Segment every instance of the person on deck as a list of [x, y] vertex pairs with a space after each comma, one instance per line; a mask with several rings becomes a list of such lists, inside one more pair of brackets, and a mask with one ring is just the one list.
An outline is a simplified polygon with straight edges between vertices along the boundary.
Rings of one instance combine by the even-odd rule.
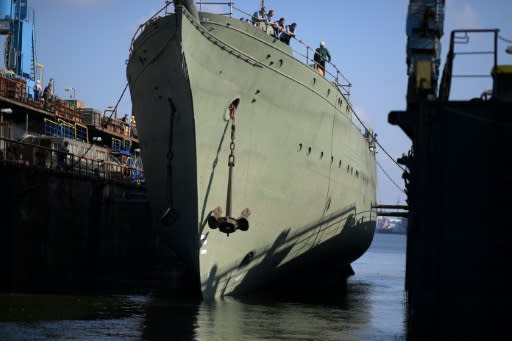
[[44, 107], [45, 111], [48, 107], [49, 101], [53, 100], [53, 79], [50, 79], [50, 80], [47, 86], [45, 87], [43, 91]]
[[273, 9], [270, 9], [267, 14], [265, 19], [266, 29], [267, 34], [271, 35], [273, 36], [274, 34], [275, 24], [273, 23], [273, 19], [275, 12]]
[[316, 69], [320, 75], [325, 76], [325, 65], [326, 61], [329, 62], [331, 61], [331, 57], [329, 52], [327, 48], [325, 47], [325, 43], [321, 41], [320, 46], [320, 47], [315, 50], [314, 60]]
[[274, 33], [273, 36], [278, 39], [279, 39], [280, 34], [285, 31], [285, 18], [281, 17], [279, 20], [272, 25], [274, 29]]
[[267, 14], [265, 18], [267, 20], [267, 24], [268, 23], [272, 22], [272, 18], [273, 18], [275, 13], [273, 9], [270, 9]]
[[264, 25], [267, 20], [268, 22], [268, 17], [266, 11], [266, 9], [263, 5], [260, 10], [255, 12], [254, 13], [252, 17], [251, 21], [255, 26], [262, 27], [262, 25]]
[[58, 170], [62, 170], [66, 169], [66, 162], [67, 156], [69, 152], [68, 145], [68, 141], [63, 141], [65, 142], [59, 144], [58, 146], [57, 155], [57, 168]]
[[287, 30], [283, 31], [279, 37], [279, 39], [283, 42], [288, 45], [290, 45], [290, 39], [293, 37], [295, 37], [295, 30], [297, 25], [295, 22], [290, 25], [287, 26]]
[[40, 80], [36, 80], [33, 91], [34, 91], [34, 101], [38, 103], [41, 97], [41, 93], [42, 89], [41, 85]]

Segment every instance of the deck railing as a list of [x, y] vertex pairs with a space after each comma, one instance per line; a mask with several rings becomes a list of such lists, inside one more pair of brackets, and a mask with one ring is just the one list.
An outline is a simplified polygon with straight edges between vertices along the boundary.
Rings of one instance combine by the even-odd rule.
[[163, 16], [165, 16], [170, 13], [173, 13], [169, 11], [169, 6], [174, 2], [170, 1], [165, 1], [165, 2], [164, 6], [143, 23], [139, 25], [137, 29], [134, 33], [131, 40], [130, 49], [129, 48], [130, 55], [132, 54], [133, 50], [134, 43], [136, 39], [142, 32], [146, 27], [148, 25], [158, 18], [163, 14]]
[[43, 99], [34, 100], [27, 95], [26, 82], [11, 75], [0, 69], [0, 101], [9, 103], [3, 105], [19, 107], [22, 110], [15, 110], [15, 115], [18, 113], [25, 115], [23, 107], [36, 110], [43, 111], [47, 114], [46, 119], [54, 121], [56, 125], [69, 125], [74, 132], [78, 131], [76, 127], [84, 128], [85, 132], [79, 131], [74, 137], [76, 140], [87, 141], [87, 125], [96, 125], [96, 128], [120, 135], [127, 139], [136, 139], [136, 127], [132, 124], [121, 119], [108, 117], [98, 117], [97, 125], [87, 121], [92, 119], [92, 117], [86, 118], [86, 114], [91, 115], [94, 109], [88, 108], [81, 108], [55, 96], [44, 105]]
[[[349, 96], [350, 94], [351, 84], [349, 80], [343, 75], [335, 64], [331, 62], [325, 62], [325, 77], [333, 82], [340, 90], [344, 95]], [[299, 50], [292, 48], [292, 52], [303, 60], [306, 65], [314, 67], [315, 69], [319, 66], [314, 59], [316, 52], [316, 48], [311, 47], [301, 39], [295, 35], [292, 39], [293, 39], [297, 42]], [[249, 21], [248, 24], [251, 24], [252, 19], [254, 18], [253, 15], [239, 8], [232, 6], [233, 2], [225, 3], [218, 2], [217, 5], [230, 5], [237, 12], [247, 16]], [[271, 23], [262, 22], [264, 23], [260, 26], [263, 31], [267, 31], [267, 28]]]
[[144, 181], [143, 171], [138, 168], [130, 167], [126, 165], [106, 160], [96, 160], [88, 158], [83, 155], [77, 155], [70, 153], [32, 144], [25, 143], [10, 139], [0, 138], [0, 166], [13, 165], [21, 167], [31, 167], [63, 174], [88, 177], [101, 180], [111, 180], [120, 182], [140, 184]]
[[[340, 71], [338, 67], [333, 62], [326, 62], [324, 78], [325, 77], [336, 85], [342, 94], [349, 97], [352, 84]], [[230, 12], [226, 13], [216, 13], [232, 17], [235, 11], [248, 17], [248, 25], [253, 17], [253, 15], [241, 9], [234, 6], [234, 2], [230, 1], [226, 2], [218, 1], [198, 1], [197, 4], [200, 11], [213, 8], [218, 11], [219, 7], [228, 6]], [[299, 61], [302, 59], [306, 65], [310, 66], [316, 69], [318, 65], [314, 60], [315, 53], [316, 49], [308, 45], [301, 39], [296, 36], [292, 38], [297, 42], [299, 50], [292, 48], [292, 52], [297, 56]], [[166, 15], [173, 12], [169, 10], [169, 6], [174, 2], [170, 1], [165, 1], [165, 5], [145, 22], [138, 27], [132, 38], [130, 48], [130, 56], [133, 52], [133, 46], [136, 39], [145, 28], [149, 24], [162, 15]], [[266, 25], [270, 23], [264, 23], [261, 30], [266, 31]]]

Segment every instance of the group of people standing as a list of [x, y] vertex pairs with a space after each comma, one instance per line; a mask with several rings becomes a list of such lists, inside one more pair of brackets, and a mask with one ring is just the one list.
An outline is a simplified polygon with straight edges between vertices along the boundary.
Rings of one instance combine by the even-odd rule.
[[[288, 45], [290, 44], [290, 39], [295, 37], [295, 32], [297, 25], [294, 21], [291, 25], [285, 25], [286, 20], [282, 17], [277, 21], [273, 22], [272, 19], [275, 13], [273, 9], [270, 9], [267, 13], [265, 6], [262, 6], [260, 10], [255, 12], [254, 13], [251, 21], [253, 25], [258, 26], [277, 39]], [[331, 56], [323, 41], [321, 42], [319, 47], [315, 51], [314, 58], [315, 68], [323, 77], [325, 74], [325, 63], [331, 61]]]
[[51, 78], [48, 83], [46, 87], [42, 91], [40, 80], [36, 80], [33, 91], [34, 93], [34, 100], [35, 102], [39, 102], [42, 98], [44, 102], [44, 109], [47, 109], [48, 103], [48, 102], [53, 100], [54, 98], [54, 82], [53, 78]]
[[275, 13], [273, 9], [272, 9], [267, 12], [265, 7], [263, 5], [260, 10], [255, 12], [252, 17], [251, 21], [253, 25], [262, 27], [269, 34], [283, 42], [288, 45], [289, 45], [292, 37], [295, 37], [295, 30], [297, 26], [295, 22], [290, 25], [285, 24], [286, 20], [282, 17], [278, 20], [274, 22], [273, 19]]

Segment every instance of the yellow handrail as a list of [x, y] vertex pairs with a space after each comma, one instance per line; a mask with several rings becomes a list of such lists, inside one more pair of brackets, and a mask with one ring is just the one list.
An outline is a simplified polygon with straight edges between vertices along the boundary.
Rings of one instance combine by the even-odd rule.
[[85, 142], [89, 143], [88, 132], [88, 127], [79, 123], [75, 123], [75, 138], [77, 138], [76, 133], [77, 130], [76, 127], [80, 127], [84, 129], [85, 131]]

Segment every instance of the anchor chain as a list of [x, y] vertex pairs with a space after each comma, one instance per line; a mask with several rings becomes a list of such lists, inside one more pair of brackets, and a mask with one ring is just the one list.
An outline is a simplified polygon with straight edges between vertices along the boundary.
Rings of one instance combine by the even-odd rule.
[[250, 210], [247, 208], [242, 211], [240, 216], [237, 220], [231, 216], [232, 208], [232, 187], [233, 169], [235, 165], [235, 142], [236, 126], [235, 122], [236, 112], [236, 105], [232, 102], [229, 108], [231, 123], [231, 132], [230, 153], [228, 159], [228, 169], [229, 167], [226, 206], [226, 216], [222, 218], [222, 209], [219, 207], [213, 210], [208, 218], [208, 223], [209, 227], [214, 229], [218, 227], [220, 231], [226, 233], [228, 237], [229, 234], [235, 232], [238, 228], [244, 231], [248, 231], [249, 225], [248, 218], [250, 214]]
[[160, 218], [160, 222], [167, 226], [171, 226], [173, 222], [177, 219], [178, 214], [174, 206], [173, 195], [174, 188], [173, 185], [173, 179], [174, 141], [174, 131], [176, 116], [176, 107], [174, 103], [169, 96], [168, 101], [170, 111], [169, 134], [168, 147], [168, 151], [166, 155], [167, 161], [167, 176], [168, 198], [168, 207], [165, 209]]
[[230, 116], [232, 121], [231, 130], [230, 155], [229, 153], [228, 162], [229, 171], [228, 180], [227, 198], [226, 207], [226, 213], [227, 217], [231, 217], [232, 195], [232, 183], [233, 169], [235, 165], [235, 157], [234, 153], [235, 147], [235, 134], [236, 130], [235, 121], [235, 110], [230, 109]]

